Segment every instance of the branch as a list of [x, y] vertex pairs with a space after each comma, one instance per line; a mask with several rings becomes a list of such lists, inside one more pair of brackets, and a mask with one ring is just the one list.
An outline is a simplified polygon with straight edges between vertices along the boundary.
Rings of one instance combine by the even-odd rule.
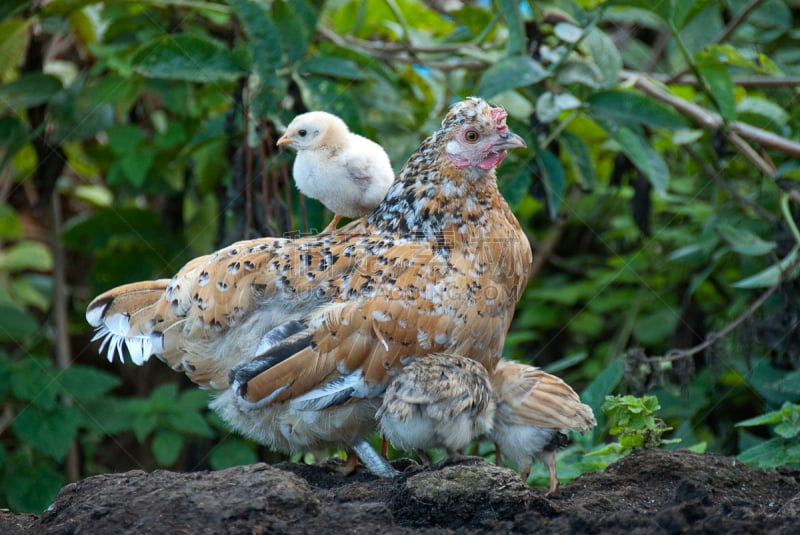
[[736, 199], [742, 204], [752, 209], [756, 212], [763, 218], [771, 223], [775, 223], [777, 219], [774, 215], [762, 207], [762, 206], [739, 193], [736, 189], [725, 181], [719, 172], [713, 168], [704, 160], [688, 145], [684, 145], [683, 149], [705, 174], [713, 179], [717, 185], [723, 189]]
[[[746, 87], [795, 87], [800, 85], [800, 77], [784, 76], [780, 77], [764, 76], [752, 76], [733, 79], [733, 84], [737, 86]], [[687, 85], [698, 86], [699, 82], [694, 76], [686, 74], [674, 79], [670, 76], [642, 71], [623, 70], [623, 75], [634, 76], [644, 76], [665, 84], [672, 83]]]
[[749, 4], [742, 9], [729, 23], [726, 27], [723, 32], [715, 41], [718, 44], [726, 41], [754, 10], [762, 4], [765, 0], [751, 0]]
[[644, 357], [644, 362], [671, 362], [689, 358], [709, 348], [719, 340], [726, 336], [754, 314], [781, 286], [787, 278], [796, 268], [800, 267], [800, 258], [789, 266], [781, 275], [777, 283], [772, 286], [765, 292], [746, 310], [720, 331], [709, 334], [704, 342], [688, 349], [672, 349], [663, 356], [649, 357]]
[[[673, 107], [679, 112], [689, 117], [705, 129], [710, 130], [720, 129], [724, 123], [720, 115], [681, 98], [675, 96], [659, 87], [648, 77], [626, 71], [622, 71], [621, 76], [624, 81], [632, 82], [635, 87], [650, 96]], [[727, 124], [731, 133], [794, 157], [800, 158], [800, 143], [790, 140], [767, 131], [739, 121], [732, 121]]]

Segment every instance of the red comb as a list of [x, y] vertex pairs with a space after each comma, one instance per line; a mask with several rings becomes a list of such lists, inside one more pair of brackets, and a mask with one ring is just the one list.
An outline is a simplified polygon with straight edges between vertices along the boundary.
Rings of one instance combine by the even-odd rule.
[[508, 115], [504, 109], [500, 107], [496, 107], [490, 109], [492, 117], [496, 124], [497, 130], [504, 130], [509, 127], [504, 123]]

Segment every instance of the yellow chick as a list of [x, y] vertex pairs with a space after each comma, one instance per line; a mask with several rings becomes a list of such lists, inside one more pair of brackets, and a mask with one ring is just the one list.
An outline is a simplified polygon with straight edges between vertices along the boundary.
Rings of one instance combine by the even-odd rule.
[[293, 169], [293, 176], [298, 190], [305, 195], [320, 201], [335, 214], [333, 221], [322, 232], [334, 231], [342, 216], [354, 218], [370, 214], [382, 201], [394, 180], [395, 176], [389, 157], [380, 145], [366, 138], [350, 132], [344, 121], [332, 114], [320, 111], [313, 111], [296, 116], [277, 142], [277, 146], [287, 146], [297, 151]]

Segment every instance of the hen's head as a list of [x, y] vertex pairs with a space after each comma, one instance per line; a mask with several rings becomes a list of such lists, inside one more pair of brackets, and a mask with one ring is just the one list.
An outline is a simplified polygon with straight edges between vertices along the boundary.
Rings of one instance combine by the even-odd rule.
[[338, 146], [345, 143], [349, 132], [345, 123], [338, 117], [330, 113], [319, 111], [313, 111], [299, 115], [293, 119], [282, 136], [277, 141], [278, 146], [288, 146], [296, 150], [313, 150], [326, 146]]
[[472, 166], [485, 170], [492, 169], [501, 163], [508, 149], [527, 147], [525, 141], [519, 136], [510, 131], [506, 123], [507, 113], [502, 108], [492, 107], [482, 99], [471, 97], [452, 106], [442, 122], [441, 132], [444, 136], [445, 151], [448, 159], [455, 167], [463, 168]]

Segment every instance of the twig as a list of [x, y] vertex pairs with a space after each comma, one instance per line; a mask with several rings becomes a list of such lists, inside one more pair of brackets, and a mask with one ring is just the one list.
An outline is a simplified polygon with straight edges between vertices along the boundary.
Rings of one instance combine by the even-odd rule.
[[746, 142], [740, 135], [735, 132], [727, 132], [726, 135], [727, 139], [736, 147], [753, 163], [765, 174], [770, 177], [774, 175], [777, 169], [768, 161], [761, 157], [761, 155]]
[[744, 7], [729, 23], [720, 35], [715, 41], [718, 44], [722, 43], [727, 40], [755, 9], [759, 7], [765, 0], [751, 0], [749, 4]]
[[[782, 77], [760, 76], [752, 76], [732, 79], [733, 85], [744, 87], [794, 87], [800, 85], [800, 77], [794, 76]], [[665, 84], [672, 83], [695, 86], [700, 85], [698, 81], [693, 75], [684, 74], [677, 78], [665, 75], [643, 71], [639, 71], [623, 70], [621, 75], [630, 77], [637, 76], [644, 76]]]
[[[54, 187], [51, 197], [52, 203], [52, 243], [54, 260], [53, 265], [53, 312], [55, 325], [54, 332], [54, 344], [57, 365], [60, 370], [67, 370], [71, 364], [71, 350], [68, 329], [68, 315], [65, 249], [60, 239], [62, 228], [62, 212], [60, 192], [58, 187]], [[79, 453], [76, 441], [72, 439], [65, 462], [65, 469], [68, 480], [75, 481], [80, 478], [80, 462]], [[65, 395], [63, 399], [63, 404], [69, 406], [73, 404], [72, 398]]]
[[[751, 2], [740, 11], [729, 23], [720, 35], [715, 40], [715, 44], [720, 44], [727, 40], [735, 31], [758, 6], [764, 2], [764, 0], [751, 0]], [[687, 59], [689, 67], [673, 75], [668, 79], [668, 83], [672, 83], [683, 77], [687, 72], [688, 70], [692, 70], [693, 65], [689, 59]], [[672, 32], [678, 37], [677, 36], [677, 31]], [[698, 76], [697, 81], [702, 79]]]
[[726, 336], [754, 314], [780, 287], [789, 275], [798, 267], [800, 267], [800, 258], [789, 266], [781, 275], [777, 283], [772, 286], [765, 292], [746, 310], [730, 323], [724, 327], [721, 331], [710, 333], [704, 342], [688, 349], [672, 349], [663, 356], [649, 357], [644, 357], [644, 362], [671, 362], [689, 358], [709, 348], [719, 340]]
[[712, 178], [716, 184], [727, 192], [742, 204], [752, 209], [756, 212], [763, 218], [771, 223], [778, 221], [776, 217], [757, 203], [740, 194], [736, 189], [725, 181], [719, 172], [714, 169], [705, 161], [688, 145], [684, 145], [683, 149], [690, 157], [702, 170], [707, 175]]
[[[800, 265], [800, 258], [793, 261], [782, 271], [778, 281], [765, 292], [746, 310], [719, 332], [710, 333], [704, 342], [688, 349], [674, 349], [668, 352], [664, 356], [652, 357], [644, 357], [645, 362], [657, 362], [674, 361], [689, 358], [707, 349], [722, 338], [726, 336], [752, 315], [765, 303], [767, 299], [775, 293], [785, 281]], [[781, 210], [795, 240], [795, 251], [800, 242], [800, 234], [789, 207], [789, 194], [784, 194], [781, 198]]]
[[[650, 96], [671, 106], [679, 112], [689, 117], [705, 129], [714, 130], [721, 128], [724, 124], [720, 115], [695, 104], [673, 95], [657, 86], [649, 77], [627, 72], [621, 74], [623, 80], [633, 82], [635, 87]], [[737, 134], [741, 137], [787, 154], [793, 157], [800, 158], [800, 143], [790, 140], [767, 131], [739, 121], [733, 121], [728, 124], [730, 131]]]
[[250, 99], [252, 95], [248, 85], [247, 90], [247, 98], [243, 100], [242, 107], [243, 115], [245, 170], [245, 226], [243, 239], [250, 239], [254, 228], [253, 199], [253, 167], [252, 149], [249, 144], [250, 130]]

